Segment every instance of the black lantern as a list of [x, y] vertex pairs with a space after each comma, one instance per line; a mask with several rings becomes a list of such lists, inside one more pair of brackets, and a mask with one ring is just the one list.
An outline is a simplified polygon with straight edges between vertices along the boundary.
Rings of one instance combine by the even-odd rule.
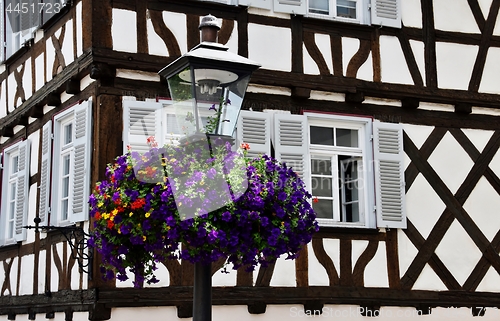
[[167, 79], [178, 125], [182, 132], [187, 136], [202, 134], [222, 136], [232, 136], [234, 131], [247, 87], [252, 72], [258, 69], [260, 65], [246, 58], [230, 52], [226, 46], [216, 43], [216, 35], [219, 28], [216, 18], [210, 15], [203, 18], [200, 27], [202, 31], [202, 42], [194, 48], [161, 70], [159, 74]]

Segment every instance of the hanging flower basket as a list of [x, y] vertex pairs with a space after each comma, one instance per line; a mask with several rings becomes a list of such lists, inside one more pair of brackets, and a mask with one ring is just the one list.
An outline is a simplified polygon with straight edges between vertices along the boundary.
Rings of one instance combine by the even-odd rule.
[[247, 144], [242, 144], [243, 149], [232, 151], [229, 143], [220, 139], [202, 140], [195, 142], [185, 142], [180, 146], [155, 147], [154, 140], [150, 140], [151, 149], [143, 154], [131, 151], [117, 158], [113, 164], [109, 164], [106, 171], [106, 179], [96, 184], [94, 193], [90, 196], [90, 213], [95, 221], [90, 243], [102, 256], [102, 271], [107, 279], [115, 277], [122, 281], [127, 279], [127, 268], [135, 275], [134, 285], [139, 286], [145, 281], [149, 283], [159, 282], [154, 274], [158, 262], [168, 259], [180, 259], [195, 262], [210, 263], [225, 257], [235, 270], [243, 265], [250, 271], [260, 264], [266, 265], [284, 254], [289, 259], [294, 259], [301, 248], [310, 241], [314, 232], [318, 230], [315, 214], [309, 202], [311, 196], [305, 189], [303, 182], [291, 168], [266, 155], [253, 159], [246, 158], [244, 150], [249, 148]]

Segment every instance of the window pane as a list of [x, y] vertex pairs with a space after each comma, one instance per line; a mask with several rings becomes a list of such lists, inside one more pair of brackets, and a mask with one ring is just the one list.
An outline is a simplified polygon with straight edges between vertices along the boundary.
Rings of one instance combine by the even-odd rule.
[[68, 175], [70, 171], [70, 157], [69, 155], [65, 155], [63, 159], [63, 175]]
[[12, 174], [17, 173], [19, 169], [19, 156], [16, 156], [12, 157]]
[[14, 221], [10, 221], [9, 223], [8, 232], [8, 238], [10, 239], [14, 237]]
[[359, 200], [357, 184], [359, 182], [355, 181], [353, 182], [349, 182], [344, 185], [345, 191], [345, 202], [359, 201], [357, 200]]
[[345, 212], [345, 221], [348, 222], [359, 222], [359, 203], [355, 202], [357, 203], [353, 203], [347, 204], [344, 206]]
[[70, 123], [64, 127], [64, 143], [65, 145], [71, 143], [72, 141], [72, 124]]
[[330, 177], [312, 177], [312, 195], [315, 196], [319, 196], [332, 197], [332, 178]]
[[316, 212], [317, 218], [322, 218], [333, 219], [333, 200], [323, 199], [317, 199], [317, 201], [313, 202], [313, 208]]
[[337, 0], [337, 16], [356, 19], [356, 1], [342, 0]]
[[61, 220], [63, 220], [63, 221], [68, 219], [68, 210], [69, 204], [68, 199], [66, 199], [61, 202]]
[[311, 174], [327, 175], [331, 175], [331, 161], [328, 157], [328, 159], [311, 159]]
[[337, 128], [336, 130], [337, 142], [337, 146], [348, 147], [358, 147], [358, 131], [356, 130]]
[[314, 13], [325, 14], [329, 14], [329, 0], [309, 0], [309, 12]]
[[14, 201], [16, 196], [16, 184], [15, 182], [11, 184], [10, 199], [12, 201]]
[[325, 145], [333, 146], [334, 144], [333, 128], [325, 127], [310, 126], [310, 143], [312, 144]]

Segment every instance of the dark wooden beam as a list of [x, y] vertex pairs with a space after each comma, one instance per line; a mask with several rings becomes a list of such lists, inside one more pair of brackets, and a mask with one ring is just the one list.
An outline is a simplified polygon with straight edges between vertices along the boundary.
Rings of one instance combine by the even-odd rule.
[[408, 109], [417, 109], [419, 106], [420, 102], [419, 100], [414, 98], [409, 97], [407, 98], [402, 99], [402, 107]]
[[61, 105], [61, 101], [60, 96], [58, 93], [53, 92], [48, 94], [46, 100], [46, 104], [49, 106], [53, 106], [57, 107], [57, 106]]
[[422, 33], [424, 44], [425, 69], [426, 81], [426, 86], [432, 88], [437, 88], [438, 85], [437, 80], [437, 72], [436, 49], [436, 37], [435, 32], [433, 4], [433, 0], [422, 0], [421, 5], [423, 25]]
[[74, 95], [79, 93], [80, 91], [80, 81], [77, 79], [69, 79], [66, 83], [66, 88], [65, 90], [67, 94], [69, 94]]
[[362, 103], [365, 99], [365, 94], [362, 92], [356, 91], [358, 92], [349, 92], [345, 93], [345, 101], [349, 103]]
[[472, 113], [472, 105], [469, 103], [465, 103], [462, 102], [455, 104], [454, 108], [456, 113], [464, 114], [468, 114]]

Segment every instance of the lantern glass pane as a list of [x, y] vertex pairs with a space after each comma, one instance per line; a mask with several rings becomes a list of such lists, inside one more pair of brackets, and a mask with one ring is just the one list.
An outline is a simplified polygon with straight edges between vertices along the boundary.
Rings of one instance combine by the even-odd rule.
[[181, 134], [190, 135], [200, 131], [201, 124], [197, 123], [196, 113], [195, 109], [196, 103], [192, 87], [193, 85], [190, 81], [191, 68], [187, 67], [176, 74], [175, 74], [167, 79], [173, 105], [172, 107], [175, 113], [177, 125]]

